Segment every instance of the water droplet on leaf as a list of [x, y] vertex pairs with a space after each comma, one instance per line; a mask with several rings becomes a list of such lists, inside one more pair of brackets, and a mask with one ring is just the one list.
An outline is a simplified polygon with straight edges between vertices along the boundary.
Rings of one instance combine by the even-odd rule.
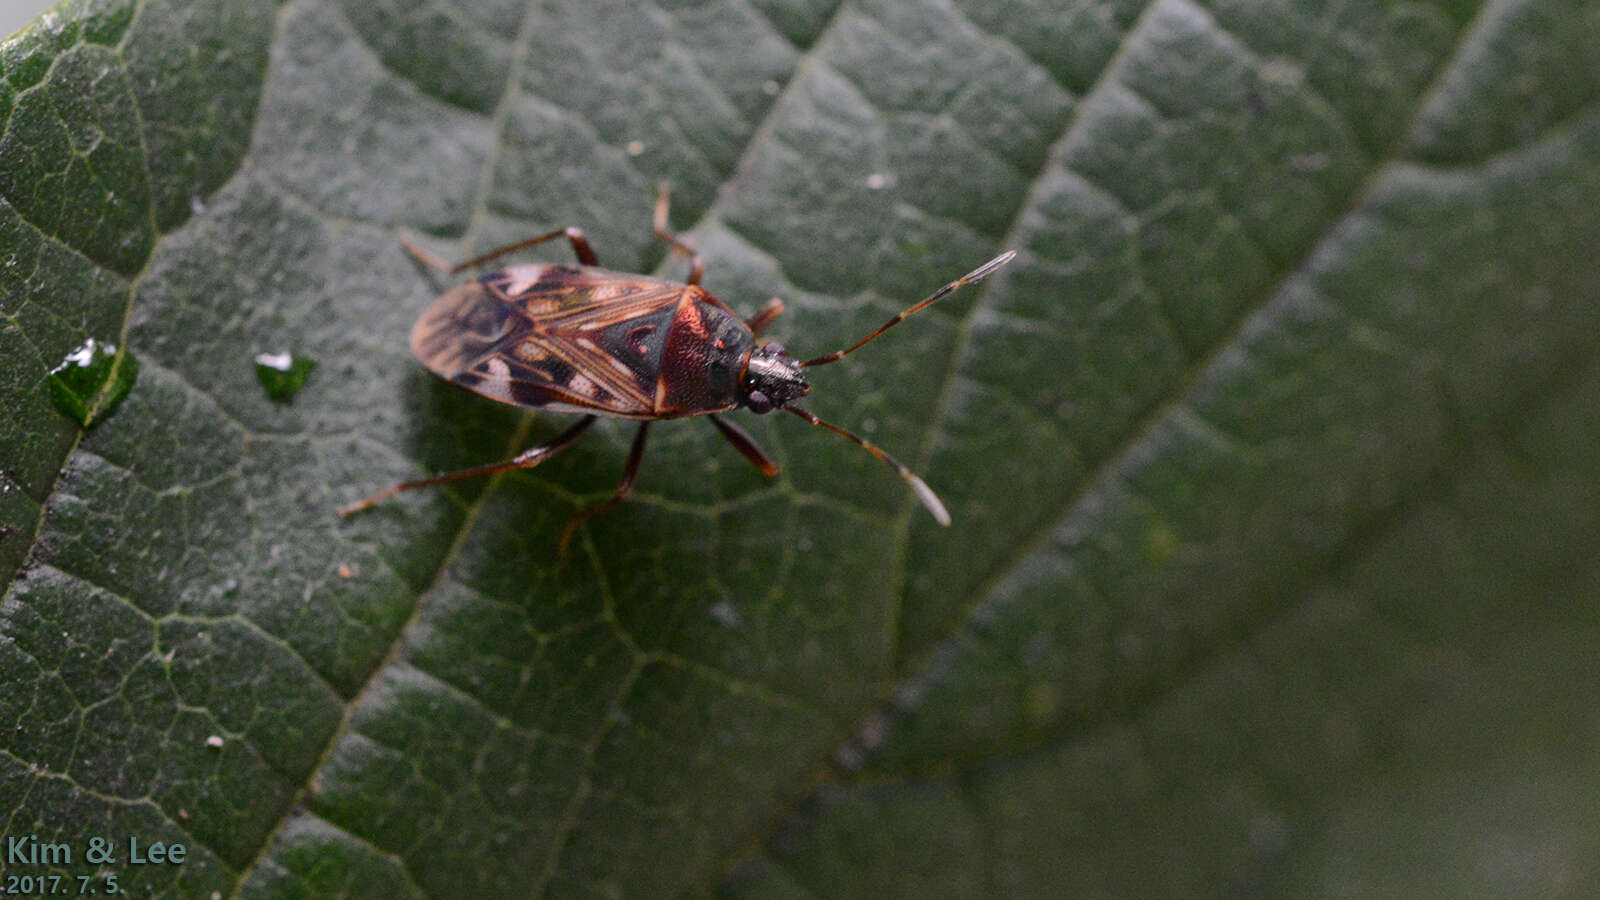
[[86, 428], [110, 414], [127, 395], [137, 377], [137, 363], [130, 353], [118, 354], [116, 346], [89, 338], [65, 357], [46, 377], [45, 386], [55, 406], [64, 414]]
[[287, 403], [300, 391], [316, 364], [312, 359], [286, 353], [260, 353], [255, 358], [256, 371], [259, 379], [271, 399]]
[[709, 612], [712, 618], [726, 627], [737, 630], [743, 626], [742, 618], [730, 603], [720, 602], [710, 608]]

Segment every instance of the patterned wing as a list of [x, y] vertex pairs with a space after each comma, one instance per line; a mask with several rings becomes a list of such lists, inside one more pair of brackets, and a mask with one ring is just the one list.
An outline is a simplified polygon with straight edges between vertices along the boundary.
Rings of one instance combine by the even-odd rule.
[[662, 342], [683, 285], [587, 267], [556, 265], [529, 265], [508, 268], [457, 288], [440, 297], [419, 320], [412, 333], [412, 352], [433, 372], [475, 392], [511, 405], [639, 419], [654, 418], [654, 392]]
[[509, 267], [483, 276], [479, 281], [495, 295], [535, 323], [549, 330], [595, 330], [607, 322], [621, 322], [675, 303], [685, 288], [683, 284], [592, 267], [558, 264], [532, 264]]

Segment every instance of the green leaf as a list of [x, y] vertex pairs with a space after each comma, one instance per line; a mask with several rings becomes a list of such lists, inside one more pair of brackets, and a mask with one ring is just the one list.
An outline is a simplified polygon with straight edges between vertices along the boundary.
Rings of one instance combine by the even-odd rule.
[[[84, 847], [92, 836], [185, 843], [181, 866], [111, 866], [130, 893], [257, 896], [772, 895], [1593, 894], [1600, 885], [1596, 765], [1600, 560], [1600, 16], [1578, 0], [1355, 4], [743, 2], [600, 7], [578, 2], [73, 0], [0, 48], [0, 560], [0, 800], [5, 832]], [[502, 459], [572, 424], [469, 396], [423, 372], [406, 345], [415, 316], [446, 285], [400, 252], [402, 236], [455, 259], [558, 226], [582, 226], [608, 268], [682, 276], [648, 226], [655, 183], [673, 182], [674, 220], [707, 259], [706, 287], [745, 314], [777, 294], [789, 305], [771, 332], [801, 355], [844, 346], [917, 298], [1008, 247], [1018, 259], [816, 378], [810, 407], [902, 457], [945, 498], [956, 524], [941, 530], [879, 461], [790, 417], [740, 417], [783, 468], [768, 482], [700, 422], [659, 424], [632, 499], [579, 529], [566, 567], [553, 554], [568, 515], [614, 490], [633, 427], [610, 421], [541, 468], [401, 496], [347, 522], [335, 510], [400, 479]], [[90, 338], [131, 354], [139, 379], [122, 404], [87, 431], [53, 407], [46, 374]], [[317, 366], [290, 404], [268, 396], [254, 360], [286, 351]]]

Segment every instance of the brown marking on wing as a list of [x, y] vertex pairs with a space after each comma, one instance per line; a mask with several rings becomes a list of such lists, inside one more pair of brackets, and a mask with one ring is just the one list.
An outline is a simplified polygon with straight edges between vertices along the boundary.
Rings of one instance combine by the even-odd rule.
[[517, 342], [512, 349], [513, 355], [525, 362], [535, 363], [548, 357], [548, 352], [538, 339], [530, 340], [525, 339]]
[[652, 418], [652, 412], [647, 398], [634, 389], [619, 393], [609, 381], [595, 377], [554, 349], [549, 355], [535, 363], [504, 354], [493, 355], [483, 360], [470, 371], [452, 380], [476, 393], [517, 406], [536, 408], [554, 405], [580, 408], [604, 415], [626, 418]]
[[605, 327], [608, 323], [634, 317], [676, 302], [685, 285], [639, 275], [620, 273], [594, 267], [554, 264], [532, 264], [512, 267], [483, 276], [480, 280], [493, 293], [534, 322], [555, 330], [592, 330]]
[[[413, 352], [430, 370], [477, 393], [512, 405], [569, 407], [617, 417], [649, 418], [655, 415], [659, 358], [666, 335], [650, 338], [660, 327], [670, 331], [668, 315], [696, 309], [695, 302], [704, 292], [686, 285], [581, 266], [535, 264], [503, 269], [452, 290], [434, 302], [412, 331]], [[631, 344], [622, 339], [631, 333], [637, 337]]]
[[653, 409], [658, 411], [665, 410], [667, 406], [668, 387], [665, 375], [658, 377], [656, 382], [653, 399]]
[[619, 285], [615, 284], [598, 285], [579, 296], [571, 296], [559, 312], [543, 319], [542, 323], [554, 330], [587, 331], [599, 330], [621, 322], [649, 315], [671, 307], [685, 291], [685, 286], [671, 283], [649, 282], [638, 284]]
[[420, 317], [412, 330], [411, 347], [414, 354], [428, 369], [447, 379], [452, 379], [476, 365], [509, 339], [513, 340], [528, 329], [526, 321], [479, 282], [474, 281], [457, 287], [439, 297]]
[[643, 343], [655, 330], [656, 326], [652, 324], [648, 324], [631, 328], [625, 338], [625, 343], [638, 354], [643, 355], [648, 353], [649, 347]]
[[[494, 360], [506, 365], [511, 386], [507, 391], [516, 396], [518, 382], [525, 382], [543, 391], [559, 392], [560, 401], [623, 416], [646, 415], [652, 410], [651, 398], [642, 390], [630, 372], [615, 370], [610, 357], [591, 342], [570, 340], [560, 335], [530, 335], [521, 338], [510, 353], [498, 353], [482, 363], [487, 368]], [[528, 402], [525, 396], [512, 401], [522, 405], [544, 405]], [[486, 369], [479, 373], [487, 376], [493, 374]], [[492, 389], [479, 391], [493, 396]]]

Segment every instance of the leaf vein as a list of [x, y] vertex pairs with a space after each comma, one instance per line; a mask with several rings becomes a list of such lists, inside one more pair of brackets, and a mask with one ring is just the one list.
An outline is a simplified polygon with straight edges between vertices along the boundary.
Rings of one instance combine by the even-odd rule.
[[[1063, 508], [1068, 513], [1096, 487], [1112, 479], [1120, 461], [1142, 444], [1164, 419], [1187, 407], [1182, 401], [1212, 362], [1244, 333], [1250, 321], [1278, 296], [1284, 284], [1301, 270], [1329, 234], [1365, 204], [1388, 170], [1403, 165], [1404, 141], [1396, 143], [1388, 158], [1376, 164], [1339, 215], [1332, 216], [1320, 237], [1308, 243], [1299, 264], [1283, 270], [1258, 300], [1244, 307], [1235, 318], [1231, 327], [1214, 342], [1209, 353], [1189, 367], [1166, 396], [1138, 417], [1102, 460], [1091, 464], [1091, 468], [1075, 490], [1070, 493]], [[1013, 544], [1011, 550], [979, 580], [971, 596], [983, 598], [1004, 574], [1037, 551], [1058, 527], [1064, 514], [1045, 515]], [[1450, 58], [1441, 64], [1429, 89], [1422, 92], [1413, 107], [1413, 116], [1419, 115], [1453, 66], [1472, 28], [1464, 29]], [[934, 645], [917, 660], [895, 668], [908, 674], [903, 679], [914, 679], [930, 659], [959, 634], [960, 626], [955, 624], [947, 640]], [[957, 619], [957, 623], [968, 621], [983, 604], [974, 599]], [[1477, 22], [1487, 4], [1478, 8]], [[876, 710], [880, 713], [886, 704], [880, 703]]]
[[[1085, 461], [1092, 467], [1078, 487], [1068, 495], [1062, 509], [1069, 512], [1094, 487], [1109, 478], [1117, 462], [1134, 450], [1185, 397], [1212, 363], [1245, 332], [1250, 321], [1276, 298], [1288, 280], [1298, 274], [1328, 236], [1367, 202], [1388, 170], [1402, 164], [1405, 144], [1402, 140], [1395, 145], [1386, 159], [1377, 162], [1353, 192], [1342, 211], [1330, 217], [1319, 236], [1306, 244], [1298, 264], [1285, 267], [1255, 301], [1242, 305], [1231, 322], [1203, 355], [1193, 361], [1174, 382], [1170, 391], [1137, 416], [1100, 461]], [[1064, 513], [1043, 516], [1013, 545], [1013, 549], [980, 580], [972, 595], [981, 596], [999, 577], [1036, 549], [1052, 530]], [[1422, 113], [1466, 42], [1462, 37], [1450, 59], [1441, 64], [1429, 89], [1423, 92], [1413, 106], [1413, 117]], [[965, 322], [962, 343], [952, 358], [953, 372], [966, 354], [975, 314], [989, 294], [983, 293]], [[902, 559], [909, 553], [909, 539], [902, 541]], [[942, 413], [930, 430], [930, 441], [943, 417]], [[1158, 0], [1141, 15], [1141, 24], [1150, 11], [1163, 0]], [[947, 405], [942, 397], [939, 408], [947, 413]], [[902, 672], [919, 666], [895, 667]], [[1071, 137], [1070, 126], [1060, 140]], [[921, 459], [925, 468], [929, 454], [925, 453]], [[1138, 25], [1128, 33], [1130, 37], [1139, 30]]]

